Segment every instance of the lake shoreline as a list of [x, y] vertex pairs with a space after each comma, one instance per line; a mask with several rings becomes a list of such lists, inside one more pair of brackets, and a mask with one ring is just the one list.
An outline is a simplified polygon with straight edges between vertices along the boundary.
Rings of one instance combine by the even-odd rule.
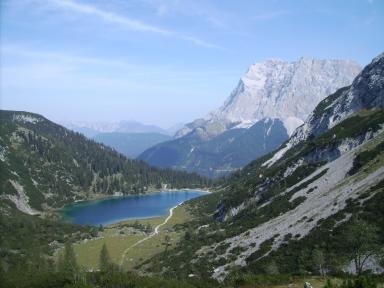
[[[76, 203], [78, 203], [90, 201], [96, 201], [100, 200], [115, 199], [120, 197], [139, 196], [150, 195], [155, 193], [168, 192], [179, 192], [194, 191], [203, 192], [209, 194], [214, 193], [214, 191], [208, 189], [190, 188], [182, 188], [180, 189], [174, 188], [170, 189], [152, 190], [149, 190], [143, 193], [133, 194], [123, 194], [109, 195], [98, 193], [93, 194], [92, 196], [86, 199], [78, 199], [63, 205], [62, 207], [56, 208], [56, 210], [60, 210], [64, 208], [66, 206]], [[120, 193], [122, 192], [117, 192]]]
[[147, 192], [135, 194], [112, 195], [98, 194], [94, 194], [94, 196], [84, 199], [75, 200], [66, 204], [65, 204], [61, 207], [54, 209], [58, 212], [66, 207], [74, 204], [87, 202], [100, 201], [111, 199], [115, 199], [128, 197], [141, 196], [147, 196], [158, 193], [167, 192], [192, 192], [194, 191], [201, 192], [209, 194], [214, 193], [214, 192], [208, 189], [198, 189], [188, 188], [178, 189], [174, 188], [176, 189], [167, 189], [155, 190]]
[[[122, 195], [102, 197], [95, 199], [84, 200], [72, 202], [57, 210], [58, 213], [62, 219], [78, 225], [107, 226], [115, 225], [121, 223], [132, 221], [148, 219], [159, 219], [164, 217], [168, 214], [162, 210], [178, 206], [190, 200], [207, 195], [213, 192], [205, 190], [188, 188], [190, 189], [163, 189], [155, 192], [120, 196]], [[109, 208], [109, 211], [104, 210]], [[173, 206], [166, 206], [174, 204]]]

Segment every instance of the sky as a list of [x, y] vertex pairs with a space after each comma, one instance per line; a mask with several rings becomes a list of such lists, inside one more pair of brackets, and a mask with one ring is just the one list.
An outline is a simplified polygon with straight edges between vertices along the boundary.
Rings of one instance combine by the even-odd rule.
[[283, 1], [231, 0], [65, 0], [1, 0], [0, 29], [0, 109], [21, 110], [39, 113], [55, 121], [96, 121], [113, 122], [123, 120], [134, 120], [149, 124], [155, 124], [165, 128], [181, 122], [185, 123], [204, 116], [221, 105], [236, 86], [240, 78], [251, 64], [271, 58], [293, 61], [303, 56], [338, 59], [352, 59], [363, 65], [368, 64], [372, 58], [384, 51], [384, 0], [287, 0]]

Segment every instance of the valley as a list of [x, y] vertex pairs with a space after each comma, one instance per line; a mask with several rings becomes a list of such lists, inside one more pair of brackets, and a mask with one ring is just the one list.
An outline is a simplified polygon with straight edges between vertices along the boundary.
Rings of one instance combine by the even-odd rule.
[[[59, 60], [63, 67], [41, 69], [52, 77], [68, 73], [90, 72], [93, 65], [103, 65], [102, 73], [90, 81], [79, 81], [81, 87], [52, 91], [53, 98], [68, 91], [78, 96], [69, 109], [61, 103], [63, 112], [50, 105], [49, 116], [20, 109], [0, 109], [0, 287], [15, 288], [159, 288], [251, 288], [384, 288], [384, 53], [379, 54], [362, 67], [355, 60], [289, 56], [289, 60], [269, 59], [252, 63], [223, 104], [202, 118], [196, 118], [196, 107], [206, 101], [187, 102], [191, 99], [189, 80], [199, 79], [200, 90], [194, 96], [211, 94], [216, 97], [207, 85], [230, 85], [223, 80], [211, 83], [207, 76], [233, 80], [232, 72], [222, 68], [208, 71], [198, 66], [183, 75], [166, 74], [174, 70], [167, 63], [155, 68], [153, 58], [143, 66], [133, 63], [143, 58], [132, 57], [132, 63], [87, 57], [66, 57], [58, 53], [19, 53], [18, 49], [4, 49], [26, 57], [36, 56]], [[160, 28], [95, 8], [92, 3], [59, 0], [46, 5], [41, 11], [52, 9], [50, 5], [100, 19], [113, 25], [123, 25], [127, 34], [132, 30], [155, 34], [171, 42], [176, 39], [206, 49], [216, 49], [220, 47], [176, 31]], [[67, 121], [61, 125], [51, 120], [51, 110], [63, 116], [70, 112], [95, 121]], [[192, 11], [195, 18], [203, 17], [219, 30], [220, 24], [192, 6], [182, 12], [185, 18]], [[197, 119], [182, 126], [166, 128], [174, 115]], [[115, 119], [131, 119], [142, 113], [156, 125]], [[130, 77], [103, 78], [122, 68]], [[169, 17], [170, 10], [163, 7], [152, 20]], [[136, 43], [149, 39], [132, 37], [121, 53]], [[253, 17], [254, 22], [272, 20], [276, 15]], [[128, 8], [155, 5], [150, 1], [140, 4], [126, 3]], [[149, 45], [139, 50], [144, 54], [158, 50]], [[177, 104], [184, 95], [186, 110], [181, 112]], [[180, 57], [169, 44], [161, 58], [167, 53]], [[79, 92], [94, 96], [91, 101], [83, 101]], [[33, 107], [24, 99], [18, 107]], [[90, 82], [97, 86], [93, 93], [84, 93], [91, 88]], [[215, 60], [211, 54], [199, 62]], [[227, 65], [237, 59], [227, 56]], [[101, 83], [108, 86], [107, 91], [96, 85]], [[103, 107], [98, 113], [93, 110], [98, 104]], [[43, 75], [37, 74], [33, 80], [38, 82]], [[101, 37], [114, 37], [110, 31]], [[279, 17], [291, 14], [280, 11]], [[102, 98], [95, 90], [104, 92]], [[173, 100], [165, 103], [161, 98]], [[205, 107], [216, 105], [214, 101]]]

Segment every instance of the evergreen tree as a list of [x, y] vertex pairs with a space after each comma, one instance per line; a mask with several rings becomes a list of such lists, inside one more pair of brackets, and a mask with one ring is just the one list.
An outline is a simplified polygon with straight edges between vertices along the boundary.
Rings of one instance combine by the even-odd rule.
[[6, 282], [5, 271], [3, 269], [2, 263], [0, 260], [0, 287], [7, 287]]
[[64, 255], [62, 264], [58, 266], [62, 269], [61, 271], [67, 275], [70, 276], [75, 277], [79, 269], [76, 259], [74, 251], [72, 246], [70, 242], [66, 242], [64, 251]]
[[110, 259], [109, 253], [107, 249], [105, 242], [103, 245], [100, 253], [99, 264], [100, 271], [104, 272], [108, 272], [110, 269], [111, 264]]
[[305, 263], [307, 262], [306, 259], [305, 251], [301, 251], [301, 252], [298, 256], [296, 260], [296, 264], [297, 266], [296, 271], [301, 275], [305, 274], [306, 272], [306, 267]]
[[151, 233], [153, 230], [152, 226], [148, 223], [145, 225], [145, 232], [147, 233]]
[[265, 268], [265, 270], [266, 274], [271, 275], [275, 275], [279, 274], [279, 270], [277, 265], [275, 261], [273, 261], [269, 263]]
[[63, 253], [59, 253], [57, 263], [57, 271], [59, 272], [63, 272], [64, 270], [64, 257]]
[[312, 255], [312, 261], [315, 268], [320, 274], [321, 275], [325, 274], [324, 273], [324, 269], [325, 259], [323, 251], [317, 248], [313, 250]]
[[170, 245], [171, 247], [171, 237], [169, 235], [165, 235], [165, 239], [164, 237], [165, 242], [166, 243], [164, 243], [166, 247], [165, 251], [166, 253], [169, 247]]

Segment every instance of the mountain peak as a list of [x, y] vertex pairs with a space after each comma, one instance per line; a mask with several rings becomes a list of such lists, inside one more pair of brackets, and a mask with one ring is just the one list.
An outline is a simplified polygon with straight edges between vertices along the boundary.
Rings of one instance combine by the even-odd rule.
[[210, 129], [213, 134], [208, 136], [215, 136], [230, 128], [237, 127], [249, 127], [264, 118], [277, 118], [282, 121], [289, 135], [293, 134], [294, 129], [301, 125], [318, 103], [328, 95], [334, 93], [338, 88], [349, 85], [362, 68], [355, 62], [350, 60], [340, 60], [318, 59], [306, 56], [296, 61], [290, 62], [277, 59], [271, 59], [251, 65], [229, 97], [219, 109], [209, 114], [202, 123], [194, 122], [176, 133], [176, 137], [181, 137], [201, 127], [204, 131], [208, 127], [220, 127], [220, 129]]

